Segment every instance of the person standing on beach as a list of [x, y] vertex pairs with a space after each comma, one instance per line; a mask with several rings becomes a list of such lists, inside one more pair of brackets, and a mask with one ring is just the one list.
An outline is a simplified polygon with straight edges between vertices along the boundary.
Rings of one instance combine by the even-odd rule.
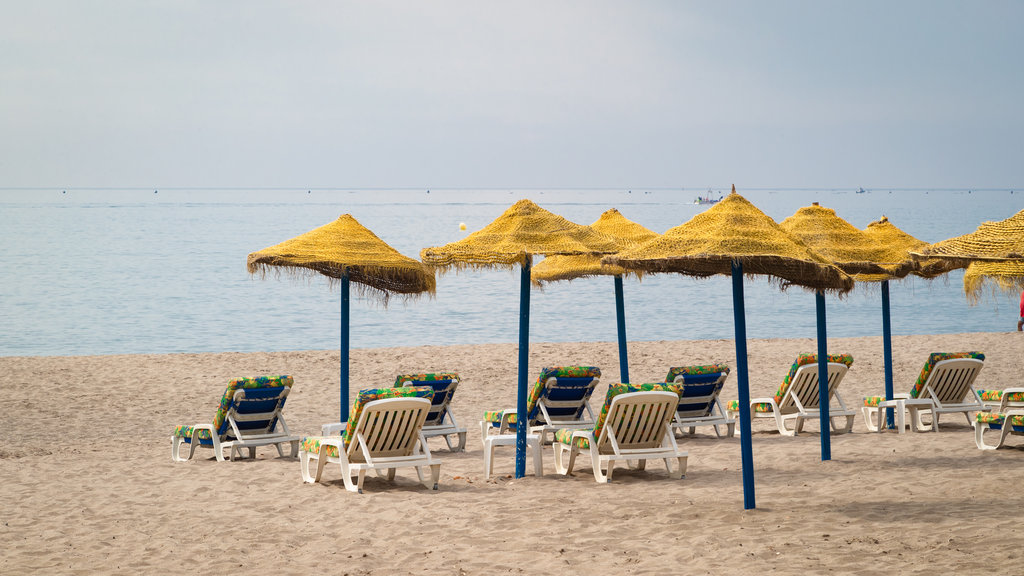
[[1022, 290], [1020, 305], [1020, 309], [1019, 313], [1020, 313], [1019, 319], [1017, 325], [1017, 331], [1024, 331], [1024, 290]]

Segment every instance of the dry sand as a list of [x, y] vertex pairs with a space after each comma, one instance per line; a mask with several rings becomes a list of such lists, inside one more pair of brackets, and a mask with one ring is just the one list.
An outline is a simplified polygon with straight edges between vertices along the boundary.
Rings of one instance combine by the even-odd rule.
[[[210, 421], [226, 381], [235, 376], [286, 373], [296, 379], [285, 413], [293, 433], [313, 434], [338, 414], [338, 352], [300, 352], [0, 358], [0, 498], [2, 509], [0, 574], [130, 573], [525, 574], [675, 574], [833, 573], [848, 574], [1019, 573], [1024, 445], [992, 452], [978, 451], [965, 418], [946, 416], [939, 434], [868, 434], [859, 413], [852, 434], [832, 435], [832, 461], [821, 462], [817, 423], [795, 438], [781, 437], [766, 420], [755, 421], [753, 439], [757, 509], [743, 510], [739, 438], [717, 439], [709, 428], [682, 442], [690, 453], [686, 478], [672, 481], [658, 462], [641, 472], [619, 468], [611, 485], [597, 485], [585, 460], [572, 478], [555, 475], [550, 448], [545, 451], [546, 476], [513, 480], [513, 449], [499, 449], [495, 479], [483, 481], [478, 421], [483, 411], [514, 406], [517, 356], [514, 344], [357, 350], [352, 353], [352, 389], [388, 385], [399, 372], [455, 370], [463, 379], [452, 407], [460, 423], [469, 429], [468, 451], [451, 455], [439, 438], [431, 443], [442, 464], [439, 492], [417, 485], [413, 470], [400, 470], [394, 485], [369, 475], [364, 495], [345, 492], [336, 466], [325, 471], [327, 484], [303, 485], [298, 462], [261, 447], [255, 460], [217, 463], [207, 449], [187, 464], [170, 461], [170, 436], [175, 425]], [[896, 392], [909, 390], [929, 351], [980, 350], [988, 355], [978, 388], [1021, 386], [1024, 334], [996, 333], [894, 337]], [[732, 340], [631, 343], [632, 381], [657, 381], [673, 365], [736, 361]], [[830, 339], [830, 352], [851, 352], [856, 360], [840, 391], [848, 405], [860, 407], [862, 396], [883, 393], [881, 338]], [[547, 364], [599, 365], [606, 374], [594, 398], [603, 397], [606, 383], [618, 381], [617, 351], [614, 343], [538, 344], [531, 345], [531, 378]], [[771, 395], [797, 353], [816, 351], [813, 339], [750, 341], [751, 395]], [[736, 398], [734, 374], [722, 397]]]

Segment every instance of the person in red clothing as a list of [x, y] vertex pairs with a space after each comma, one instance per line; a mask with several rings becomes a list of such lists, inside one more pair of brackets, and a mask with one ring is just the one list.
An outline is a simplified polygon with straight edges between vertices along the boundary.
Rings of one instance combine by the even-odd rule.
[[1017, 325], [1017, 331], [1024, 331], [1024, 292], [1023, 290], [1021, 295], [1020, 310], [1020, 316]]

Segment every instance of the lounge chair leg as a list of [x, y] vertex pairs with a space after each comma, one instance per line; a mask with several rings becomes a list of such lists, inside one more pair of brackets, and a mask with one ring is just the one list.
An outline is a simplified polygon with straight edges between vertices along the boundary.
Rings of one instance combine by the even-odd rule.
[[730, 437], [734, 437], [736, 429], [735, 428], [735, 422], [726, 425], [727, 427], [727, 436]]
[[290, 442], [290, 458], [294, 458], [297, 456], [299, 448], [299, 441], [295, 440]]
[[676, 479], [680, 479], [685, 478], [688, 456], [677, 457], [678, 463], [678, 470], [674, 476]]
[[432, 486], [427, 485], [433, 490], [439, 490], [440, 463], [430, 465], [431, 471], [431, 478]]
[[458, 433], [459, 440], [456, 452], [462, 452], [465, 450], [465, 446], [467, 441], [467, 431]]
[[[358, 472], [357, 489], [357, 493], [362, 494], [363, 492], [363, 487], [365, 479], [366, 473], [366, 469], [360, 469]], [[393, 476], [393, 468], [392, 471], [392, 478]]]
[[[180, 448], [184, 441], [180, 436], [172, 436], [172, 461], [179, 462], [183, 462], [188, 460], [180, 457]], [[191, 450], [188, 458], [191, 458]]]
[[481, 439], [483, 443], [486, 439], [489, 432], [490, 423], [486, 421], [480, 421], [481, 435]]

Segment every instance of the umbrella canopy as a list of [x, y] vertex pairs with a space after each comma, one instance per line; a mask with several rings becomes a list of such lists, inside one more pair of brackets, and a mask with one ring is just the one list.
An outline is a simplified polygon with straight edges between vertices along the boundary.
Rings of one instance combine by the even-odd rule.
[[931, 245], [914, 254], [918, 257], [933, 257], [967, 261], [991, 261], [1024, 260], [1024, 209], [1009, 218], [996, 222], [984, 222], [974, 232], [945, 240]]
[[385, 306], [392, 295], [415, 296], [425, 292], [434, 294], [436, 283], [433, 272], [421, 263], [403, 255], [383, 241], [349, 214], [344, 214], [335, 221], [278, 244], [248, 255], [247, 266], [249, 273], [264, 275], [271, 267], [284, 268], [293, 274], [302, 275], [322, 274], [328, 277], [330, 283], [341, 282], [340, 409], [340, 421], [345, 422], [348, 416], [349, 374], [349, 282], [357, 282], [357, 292], [377, 299]]
[[773, 220], [734, 191], [707, 210], [681, 225], [650, 241], [604, 258], [602, 262], [647, 272], [676, 272], [704, 278], [716, 274], [731, 275], [733, 261], [740, 263], [747, 275], [767, 275], [785, 288], [791, 285], [830, 292], [844, 293], [853, 288], [853, 280], [829, 261], [786, 232]]
[[[576, 255], [574, 256], [550, 256], [532, 268], [532, 280], [538, 284], [555, 281], [570, 280], [583, 277], [604, 275], [617, 276], [639, 271], [628, 271], [622, 267], [602, 263], [599, 255]], [[658, 236], [655, 232], [626, 218], [617, 209], [613, 208], [604, 212], [590, 227], [613, 238], [616, 242], [618, 250], [623, 250], [650, 240]]]
[[858, 281], [877, 282], [906, 276], [916, 267], [913, 258], [899, 245], [882, 243], [861, 231], [836, 214], [835, 210], [823, 207], [816, 202], [801, 209], [778, 224], [782, 229], [801, 240], [809, 247]]
[[[741, 406], [749, 405], [749, 388], [743, 296], [743, 273], [767, 275], [783, 287], [797, 285], [816, 290], [818, 307], [819, 370], [826, 369], [827, 355], [824, 350], [824, 291], [845, 293], [853, 287], [853, 280], [823, 257], [810, 250], [804, 243], [788, 234], [773, 220], [737, 193], [734, 186], [731, 194], [686, 223], [671, 229], [662, 236], [633, 248], [605, 258], [604, 262], [649, 272], [676, 272], [701, 277], [717, 274], [728, 274], [732, 277], [739, 402]], [[744, 494], [744, 507], [750, 509], [755, 507], [750, 413], [746, 410], [740, 410], [740, 431]], [[823, 459], [827, 459], [827, 425], [822, 425]], [[822, 386], [827, 386], [827, 378], [820, 378]]]
[[[556, 255], [545, 259], [532, 269], [532, 281], [538, 284], [551, 281], [566, 280], [589, 276], [608, 275], [614, 276], [614, 286], [619, 353], [620, 379], [622, 383], [629, 383], [622, 276], [630, 272], [619, 266], [603, 264], [600, 256], [590, 255], [560, 256]], [[620, 250], [654, 239], [658, 234], [649, 229], [624, 217], [617, 209], [613, 208], [602, 213], [598, 220], [592, 224], [591, 228], [612, 237], [617, 243]], [[639, 275], [638, 271], [631, 272]]]
[[526, 264], [530, 255], [561, 255], [584, 254], [598, 255], [618, 251], [617, 241], [589, 227], [576, 224], [539, 206], [526, 198], [516, 203], [490, 224], [459, 241], [442, 246], [423, 249], [420, 254], [424, 263], [440, 268], [453, 267], [457, 269], [469, 267], [482, 268], [513, 268]]
[[[560, 255], [613, 253], [619, 248], [615, 240], [588, 227], [579, 225], [540, 207], [525, 198], [516, 203], [490, 224], [461, 240], [438, 247], [426, 248], [421, 251], [421, 257], [426, 264], [442, 268], [513, 268], [517, 265], [521, 266], [520, 287], [520, 322], [517, 409], [519, 415], [526, 414], [528, 371], [530, 271], [533, 255]], [[526, 428], [527, 418], [519, 417], [517, 427], [515, 478], [522, 478], [525, 474]]]
[[420, 262], [404, 256], [362, 225], [349, 214], [344, 214], [335, 221], [275, 245], [248, 255], [247, 268], [250, 273], [264, 275], [272, 267], [282, 267], [297, 275], [313, 275], [317, 273], [327, 276], [332, 284], [347, 275], [350, 281], [357, 283], [360, 292], [379, 299], [384, 305], [393, 294], [412, 296], [426, 292], [434, 294], [436, 285], [434, 275]]
[[[929, 245], [928, 243], [918, 239], [892, 224], [884, 214], [878, 221], [871, 222], [863, 231], [865, 235], [886, 246], [897, 248], [909, 256], [913, 252], [918, 252]], [[917, 261], [918, 267], [912, 274], [931, 279], [963, 266], [949, 260], [932, 258]]]

